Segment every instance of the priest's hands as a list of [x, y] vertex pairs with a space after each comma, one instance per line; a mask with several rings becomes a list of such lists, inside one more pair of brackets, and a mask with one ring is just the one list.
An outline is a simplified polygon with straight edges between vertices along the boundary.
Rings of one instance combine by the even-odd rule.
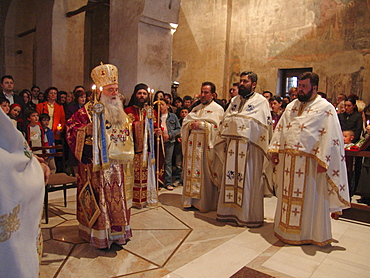
[[191, 123], [191, 129], [192, 129], [196, 130], [201, 129], [201, 122], [197, 120]]
[[85, 132], [87, 136], [92, 136], [93, 132], [93, 128], [92, 123], [88, 123], [85, 127]]
[[163, 140], [163, 142], [165, 142], [169, 140], [169, 136], [168, 133], [164, 132], [161, 128], [155, 128], [155, 130], [154, 131], [157, 137], [162, 136]]
[[45, 160], [43, 158], [39, 157], [36, 155], [33, 156], [39, 161], [39, 162], [41, 166], [44, 173], [44, 178], [45, 184], [47, 184], [50, 174], [50, 168], [45, 164]]

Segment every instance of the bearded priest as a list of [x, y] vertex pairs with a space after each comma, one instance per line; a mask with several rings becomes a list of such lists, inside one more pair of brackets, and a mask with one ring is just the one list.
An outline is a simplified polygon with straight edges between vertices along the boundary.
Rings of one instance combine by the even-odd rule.
[[132, 167], [134, 152], [131, 124], [118, 95], [118, 70], [113, 64], [102, 64], [92, 69], [91, 76], [97, 89], [93, 91], [93, 100], [77, 111], [67, 122], [67, 141], [79, 164], [77, 177], [78, 181], [77, 194], [77, 218], [79, 222], [79, 236], [94, 246], [101, 249], [110, 248], [113, 243], [117, 245], [126, 244], [132, 234], [130, 226], [130, 210], [132, 201], [133, 172]]

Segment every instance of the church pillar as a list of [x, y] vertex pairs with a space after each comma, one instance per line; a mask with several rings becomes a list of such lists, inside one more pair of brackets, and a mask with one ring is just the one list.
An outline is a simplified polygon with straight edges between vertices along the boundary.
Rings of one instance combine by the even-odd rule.
[[69, 18], [65, 15], [69, 11], [74, 10], [87, 3], [87, 0], [54, 1], [42, 0], [37, 2], [39, 13], [46, 16], [36, 18], [36, 84], [40, 86], [43, 90], [51, 86], [56, 86], [59, 90], [72, 91], [76, 85], [83, 85], [84, 51], [84, 24], [85, 18], [84, 13], [79, 14]]
[[52, 20], [54, 1], [45, 0], [36, 1], [36, 14], [39, 15], [36, 20], [35, 50], [35, 75], [36, 77], [35, 84], [39, 86], [43, 90], [47, 89], [48, 87], [52, 86]]
[[169, 93], [171, 92], [172, 52], [172, 28], [170, 23], [177, 23], [180, 4], [180, 0], [139, 0], [129, 1], [111, 0], [110, 7], [110, 37], [109, 62], [115, 64], [119, 70], [120, 91], [128, 98], [131, 94], [135, 85], [140, 82], [145, 83], [151, 88]]

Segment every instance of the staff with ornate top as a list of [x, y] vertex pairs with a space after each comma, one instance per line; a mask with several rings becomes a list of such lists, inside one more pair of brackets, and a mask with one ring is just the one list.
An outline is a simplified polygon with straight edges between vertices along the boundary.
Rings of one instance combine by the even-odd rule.
[[133, 191], [134, 192], [133, 205], [138, 208], [142, 208], [148, 205], [157, 205], [158, 201], [158, 196], [156, 188], [155, 171], [154, 140], [154, 128], [156, 124], [156, 111], [150, 108], [148, 104], [150, 100], [148, 86], [143, 83], [138, 83], [135, 87], [128, 106], [125, 111], [132, 120], [133, 122], [133, 127], [135, 146], [134, 168], [135, 176]]
[[96, 86], [93, 89], [93, 100], [77, 111], [67, 122], [67, 141], [72, 151], [79, 162], [77, 193], [77, 219], [79, 223], [79, 236], [97, 248], [110, 248], [112, 243], [120, 245], [126, 244], [132, 234], [130, 226], [130, 208], [132, 204], [133, 168], [134, 147], [132, 133], [132, 124], [123, 109], [122, 103], [118, 95], [118, 69], [112, 64], [102, 64], [92, 69], [91, 76]]

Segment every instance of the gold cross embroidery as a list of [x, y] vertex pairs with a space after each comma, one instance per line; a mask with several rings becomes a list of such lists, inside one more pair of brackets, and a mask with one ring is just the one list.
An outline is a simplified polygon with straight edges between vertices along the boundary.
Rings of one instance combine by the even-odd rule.
[[306, 111], [308, 113], [312, 111], [315, 111], [313, 110], [309, 107]]
[[322, 136], [326, 133], [325, 128], [321, 128], [323, 129], [319, 130], [320, 136]]
[[238, 128], [242, 130], [242, 131], [246, 129], [245, 125], [243, 125]]
[[303, 130], [303, 129], [307, 128], [306, 127], [303, 123], [299, 128], [301, 129], [302, 132]]
[[298, 208], [296, 208], [291, 212], [295, 215], [293, 216], [298, 216], [296, 215], [300, 213], [301, 212], [296, 209]]
[[299, 179], [301, 175], [305, 173], [300, 170], [302, 169], [300, 169], [295, 173], [298, 175]]
[[330, 110], [328, 110], [324, 112], [326, 113], [328, 117], [333, 115]]
[[298, 111], [298, 108], [294, 107], [296, 108], [293, 108], [292, 110], [294, 113]]
[[339, 178], [339, 174], [340, 170], [333, 170], [333, 176], [338, 176]]
[[298, 149], [303, 147], [300, 143], [299, 141], [296, 145], [293, 146], [297, 148], [297, 150], [300, 150]]
[[294, 192], [297, 196], [298, 198], [300, 194], [301, 196], [302, 192], [298, 191], [300, 190], [298, 189], [295, 191]]

